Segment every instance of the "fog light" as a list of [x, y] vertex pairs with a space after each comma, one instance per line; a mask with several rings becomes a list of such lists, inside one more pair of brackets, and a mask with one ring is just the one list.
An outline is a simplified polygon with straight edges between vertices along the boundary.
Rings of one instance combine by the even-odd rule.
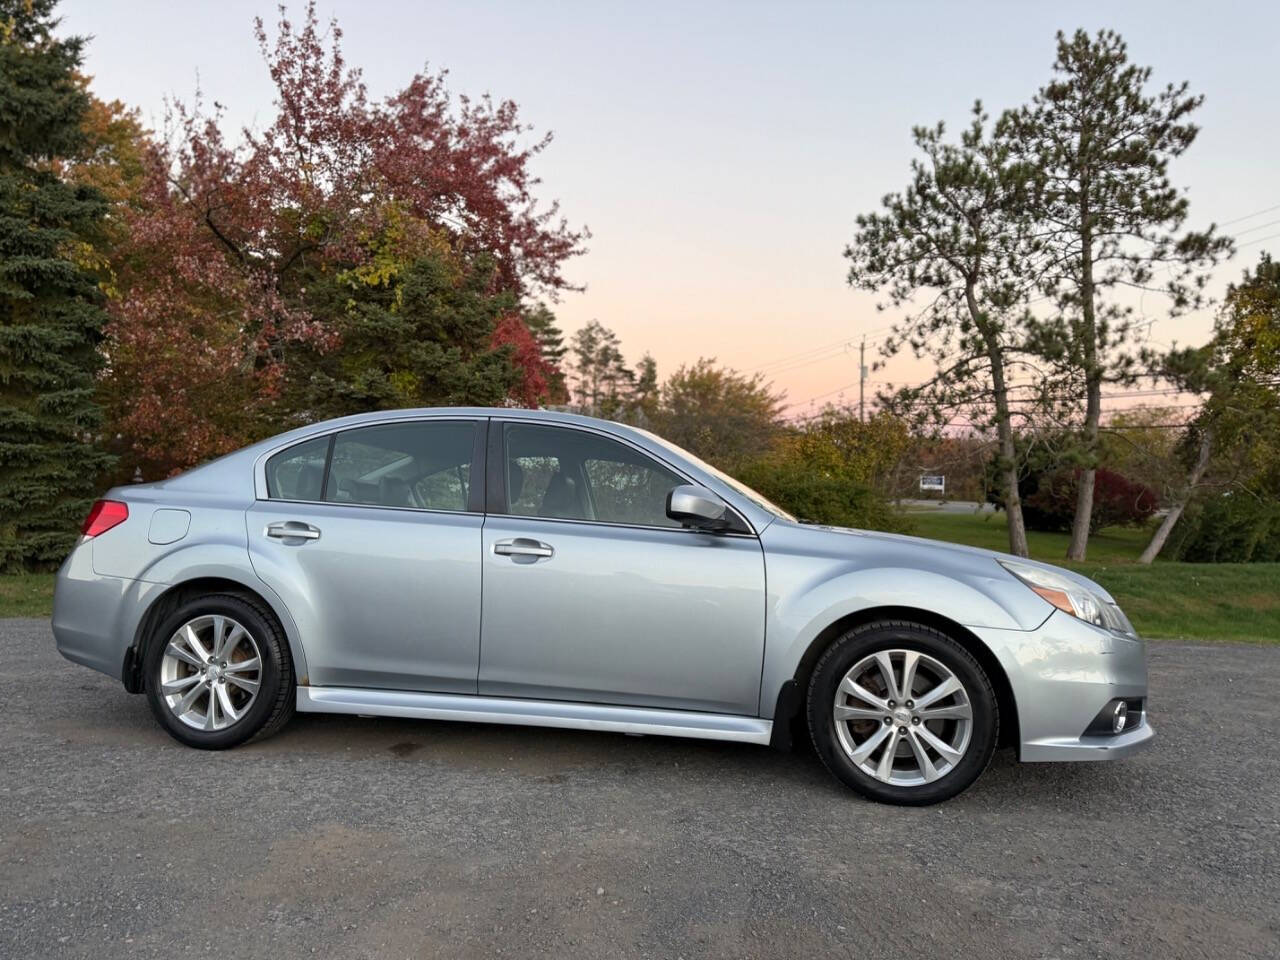
[[1112, 714], [1112, 732], [1116, 734], [1120, 733], [1125, 729], [1127, 722], [1128, 707], [1126, 702], [1121, 699], [1116, 705]]

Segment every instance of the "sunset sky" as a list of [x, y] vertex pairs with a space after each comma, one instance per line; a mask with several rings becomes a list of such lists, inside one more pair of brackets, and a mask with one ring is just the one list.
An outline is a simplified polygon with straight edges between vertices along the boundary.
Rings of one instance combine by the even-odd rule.
[[[1264, 249], [1280, 250], [1280, 4], [1162, 3], [642, 3], [540, 2], [396, 3], [320, 2], [320, 16], [339, 18], [348, 62], [362, 67], [372, 95], [386, 95], [424, 67], [448, 67], [455, 92], [515, 99], [526, 121], [556, 138], [538, 162], [542, 197], [559, 199], [570, 223], [591, 227], [590, 251], [570, 265], [569, 277], [587, 290], [565, 295], [555, 309], [567, 332], [595, 318], [618, 332], [629, 360], [651, 351], [663, 375], [702, 355], [771, 377], [799, 415], [828, 400], [857, 398], [856, 341], [894, 319], [875, 310], [875, 298], [847, 288], [842, 247], [852, 237], [854, 217], [907, 183], [911, 125], [945, 120], [956, 129], [979, 96], [992, 112], [1026, 101], [1050, 75], [1056, 29], [1114, 27], [1128, 40], [1133, 60], [1153, 66], [1157, 82], [1188, 80], [1207, 100], [1197, 117], [1203, 133], [1171, 173], [1190, 198], [1193, 224], [1226, 223], [1241, 245], [1235, 261], [1216, 271], [1215, 295]], [[253, 15], [276, 19], [273, 3], [68, 0], [62, 4], [63, 31], [94, 35], [86, 61], [97, 95], [140, 106], [144, 120], [158, 127], [166, 95], [190, 100], [198, 83], [235, 126], [263, 123], [270, 114], [272, 89], [252, 36]], [[1162, 343], [1203, 341], [1212, 316], [1207, 312], [1153, 324], [1152, 338]], [[929, 367], [904, 356], [872, 380], [917, 381]], [[1159, 303], [1140, 304], [1148, 316], [1160, 316]]]

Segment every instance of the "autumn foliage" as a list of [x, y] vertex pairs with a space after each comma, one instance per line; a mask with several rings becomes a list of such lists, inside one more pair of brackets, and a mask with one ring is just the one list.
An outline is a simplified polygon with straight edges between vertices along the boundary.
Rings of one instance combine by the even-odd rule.
[[[1112, 470], [1101, 468], [1096, 471], [1091, 533], [1108, 526], [1141, 526], [1154, 514], [1159, 505], [1158, 496], [1151, 489]], [[1023, 500], [1028, 529], [1048, 531], [1070, 531], [1075, 509], [1075, 500], [1082, 473], [1081, 469], [1064, 467], [1037, 477], [1029, 478], [1034, 488]]]
[[[381, 377], [414, 366], [396, 355], [420, 345], [393, 339], [378, 344], [366, 310], [397, 314], [400, 282], [418, 258], [432, 258], [434, 278], [454, 277], [461, 296], [492, 301], [472, 304], [476, 316], [492, 317], [477, 341], [511, 372], [500, 377], [487, 365], [483, 386], [452, 383], [445, 392], [384, 391], [388, 403], [400, 395], [431, 403], [463, 395], [491, 396], [494, 382], [508, 383], [507, 402], [533, 405], [545, 396], [554, 375], [522, 317], [539, 308], [537, 300], [569, 287], [562, 268], [582, 248], [587, 232], [569, 228], [554, 205], [539, 207], [531, 164], [551, 139], [532, 139], [513, 102], [453, 96], [444, 72], [419, 74], [386, 100], [371, 100], [358, 71], [343, 60], [340, 28], [321, 24], [311, 3], [299, 25], [282, 16], [273, 34], [258, 20], [257, 39], [275, 87], [275, 114], [263, 129], [228, 137], [220, 106], [174, 104], [165, 137], [153, 141], [139, 130], [131, 149], [140, 167], [136, 189], [115, 208], [123, 232], [106, 269], [116, 293], [110, 307], [104, 399], [123, 464], [163, 476], [321, 411], [301, 407], [321, 356], [344, 349], [343, 329], [360, 329], [365, 348], [385, 356]], [[434, 327], [421, 302], [411, 332], [419, 337]], [[342, 376], [347, 365], [329, 365], [325, 376]], [[354, 366], [376, 378], [378, 362]], [[483, 290], [473, 285], [477, 269], [484, 274]], [[358, 407], [361, 390], [348, 391]]]
[[505, 347], [510, 349], [512, 359], [519, 372], [519, 380], [511, 398], [523, 406], [535, 407], [549, 395], [555, 371], [552, 365], [543, 356], [542, 348], [526, 323], [518, 314], [511, 313], [504, 316], [495, 327], [491, 339], [491, 346], [499, 349]]

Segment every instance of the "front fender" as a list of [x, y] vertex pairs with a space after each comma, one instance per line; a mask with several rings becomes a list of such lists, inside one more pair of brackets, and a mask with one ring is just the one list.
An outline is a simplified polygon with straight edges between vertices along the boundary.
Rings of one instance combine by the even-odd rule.
[[1009, 575], [993, 560], [947, 549], [935, 550], [909, 543], [775, 524], [764, 532], [768, 586], [766, 634], [760, 705], [762, 716], [771, 717], [782, 685], [794, 678], [803, 658], [819, 635], [834, 623], [861, 612], [878, 608], [904, 608], [928, 612], [967, 627], [1019, 632], [1037, 629], [1051, 615], [1052, 607]]

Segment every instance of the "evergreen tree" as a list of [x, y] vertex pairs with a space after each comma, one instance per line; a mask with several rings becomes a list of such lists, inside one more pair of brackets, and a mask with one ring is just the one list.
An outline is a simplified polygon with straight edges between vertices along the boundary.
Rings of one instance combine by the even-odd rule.
[[617, 335], [597, 320], [593, 320], [574, 334], [571, 342], [574, 355], [576, 406], [578, 412], [607, 419], [622, 419], [630, 407], [635, 380], [635, 373], [626, 365]]
[[656, 362], [650, 353], [646, 352], [638, 363], [635, 373], [635, 383], [633, 391], [633, 406], [632, 421], [646, 428], [653, 423], [655, 413], [660, 400], [660, 390]]
[[560, 404], [568, 401], [569, 397], [564, 368], [564, 358], [568, 350], [554, 313], [543, 304], [539, 303], [524, 312], [524, 321], [540, 347], [542, 359], [552, 370], [548, 400], [549, 403]]
[[889, 357], [905, 347], [934, 361], [937, 373], [924, 383], [882, 396], [882, 407], [905, 411], [919, 424], [941, 430], [958, 415], [996, 429], [999, 485], [1008, 518], [1009, 552], [1026, 557], [1028, 548], [1018, 487], [1019, 460], [1014, 442], [1020, 419], [1029, 412], [1017, 403], [1037, 400], [1034, 383], [1020, 389], [1013, 378], [1025, 372], [1027, 292], [1035, 281], [1033, 225], [1026, 209], [1025, 184], [1030, 171], [1010, 159], [1008, 145], [987, 133], [987, 114], [975, 103], [972, 122], [956, 143], [945, 142], [943, 124], [912, 131], [920, 156], [911, 162], [911, 182], [903, 192], [886, 195], [881, 211], [857, 217], [858, 233], [844, 254], [851, 262], [849, 282], [858, 288], [886, 292], [892, 307], [911, 307], [886, 340], [882, 352]]
[[90, 101], [74, 74], [81, 62], [84, 38], [55, 38], [54, 0], [0, 0], [0, 570], [53, 566], [68, 551], [109, 458], [93, 445], [101, 414], [95, 399], [95, 376], [100, 362], [97, 347], [105, 318], [95, 277], [84, 265], [90, 258], [86, 244], [106, 213], [105, 201], [95, 189], [59, 177], [59, 162], [74, 158], [83, 145], [82, 123]]
[[446, 251], [428, 250], [411, 261], [390, 266], [377, 262], [337, 274], [314, 288], [307, 306], [316, 314], [330, 317], [338, 342], [333, 349], [300, 347], [290, 361], [292, 388], [284, 397], [284, 408], [312, 420], [372, 410], [443, 405], [502, 406], [518, 387], [522, 376], [512, 349], [494, 344], [494, 333], [502, 319], [517, 312], [514, 293], [491, 291], [496, 264], [485, 254], [468, 261]]
[[1206, 274], [1202, 271], [1230, 250], [1230, 242], [1212, 231], [1180, 233], [1188, 214], [1188, 201], [1168, 177], [1168, 163], [1189, 149], [1199, 130], [1189, 119], [1203, 101], [1183, 83], [1148, 93], [1152, 70], [1130, 63], [1124, 40], [1109, 30], [1091, 36], [1081, 29], [1071, 36], [1058, 33], [1054, 79], [1040, 90], [1029, 105], [1005, 114], [996, 133], [1013, 141], [1015, 151], [1036, 175], [1034, 204], [1044, 260], [1040, 287], [1055, 308], [1053, 314], [1032, 327], [1030, 342], [1052, 372], [1085, 398], [1079, 456], [1082, 466], [1068, 559], [1084, 560], [1091, 521], [1103, 384], [1132, 382], [1135, 376], [1133, 347], [1141, 330], [1133, 309], [1115, 300], [1116, 291], [1127, 289], [1164, 294], [1174, 313], [1200, 305]]

